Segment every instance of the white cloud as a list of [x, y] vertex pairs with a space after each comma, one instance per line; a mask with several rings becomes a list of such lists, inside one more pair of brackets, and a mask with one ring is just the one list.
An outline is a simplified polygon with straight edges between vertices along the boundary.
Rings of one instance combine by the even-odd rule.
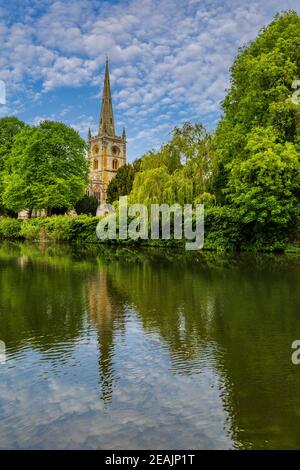
[[[260, 28], [271, 20], [274, 14], [282, 9], [282, 1], [272, 0], [264, 4], [257, 0], [250, 2], [243, 0], [224, 1], [214, 0], [131, 0], [114, 4], [102, 1], [85, 0], [73, 1], [43, 1], [37, 16], [38, 3], [26, 2], [23, 6], [22, 14], [12, 25], [7, 19], [6, 12], [2, 10], [0, 16], [0, 42], [2, 46], [0, 60], [0, 79], [5, 80], [11, 91], [46, 93], [65, 87], [72, 88], [82, 86], [102, 86], [102, 77], [105, 54], [109, 53], [113, 91], [114, 107], [120, 114], [120, 120], [127, 122], [133, 114], [152, 118], [157, 114], [165, 115], [170, 109], [188, 109], [187, 117], [192, 116], [205, 121], [210, 114], [219, 112], [219, 105], [228, 84], [228, 70], [239, 47], [256, 36]], [[299, 9], [299, 0], [286, 0], [285, 8]], [[176, 116], [168, 116], [169, 124], [176, 123]]]

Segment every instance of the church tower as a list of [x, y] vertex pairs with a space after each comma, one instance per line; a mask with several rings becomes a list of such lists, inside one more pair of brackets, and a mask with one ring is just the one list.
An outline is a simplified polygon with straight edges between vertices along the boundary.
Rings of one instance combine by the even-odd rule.
[[100, 204], [105, 204], [107, 199], [107, 186], [118, 170], [122, 165], [126, 163], [126, 136], [124, 128], [122, 136], [117, 136], [115, 133], [114, 119], [110, 84], [108, 60], [106, 58], [106, 64], [100, 116], [98, 135], [92, 136], [89, 128], [88, 135], [88, 153], [87, 157], [90, 164], [90, 182], [87, 193], [91, 196], [95, 196]]

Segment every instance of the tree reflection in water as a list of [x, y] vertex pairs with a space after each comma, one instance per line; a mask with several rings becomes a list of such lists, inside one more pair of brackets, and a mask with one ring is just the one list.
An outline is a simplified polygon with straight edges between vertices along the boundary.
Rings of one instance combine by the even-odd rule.
[[[124, 350], [119, 340], [127, 335], [129, 317], [134, 320], [155, 357], [154, 344], [157, 349], [157, 357], [167, 356], [169, 370], [173, 376], [194, 380], [209, 368], [219, 380], [215, 396], [220, 398], [228, 415], [230, 431], [234, 446], [242, 448], [293, 448], [299, 446], [300, 424], [300, 371], [290, 362], [290, 345], [300, 334], [298, 316], [300, 309], [299, 285], [300, 281], [300, 263], [297, 257], [261, 255], [176, 254], [123, 250], [103, 250], [102, 254], [95, 248], [80, 251], [67, 246], [18, 244], [2, 243], [0, 249], [0, 339], [6, 343], [7, 353], [10, 357], [16, 357], [28, 348], [39, 351], [46, 360], [54, 363], [59, 368], [74, 355], [82, 339], [90, 329], [96, 333], [98, 349], [99, 383], [101, 400], [111, 407], [116, 387], [123, 374], [118, 363]], [[186, 392], [187, 408], [190, 397], [188, 388]], [[199, 413], [204, 397], [199, 396]], [[137, 358], [141, 352], [137, 348], [134, 352]], [[131, 365], [134, 358], [130, 357], [126, 361]], [[146, 362], [143, 374], [148, 372]]]

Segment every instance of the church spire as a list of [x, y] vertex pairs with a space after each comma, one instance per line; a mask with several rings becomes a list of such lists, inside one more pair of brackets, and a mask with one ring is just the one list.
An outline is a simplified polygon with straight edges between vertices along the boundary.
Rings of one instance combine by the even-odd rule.
[[99, 134], [103, 135], [115, 136], [114, 120], [111, 95], [109, 74], [108, 57], [106, 57], [106, 63], [104, 83], [103, 90], [102, 102], [100, 119], [99, 130]]

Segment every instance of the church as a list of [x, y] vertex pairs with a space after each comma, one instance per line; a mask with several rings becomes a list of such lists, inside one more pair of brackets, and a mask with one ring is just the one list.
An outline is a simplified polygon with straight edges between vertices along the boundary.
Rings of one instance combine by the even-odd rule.
[[126, 163], [126, 139], [125, 128], [121, 136], [117, 136], [115, 132], [114, 119], [110, 84], [108, 60], [106, 58], [106, 64], [100, 115], [98, 135], [91, 136], [90, 128], [88, 132], [88, 151], [87, 155], [90, 165], [90, 182], [86, 193], [91, 196], [95, 196], [100, 204], [106, 204], [107, 194], [107, 188], [109, 183], [116, 173], [119, 168]]

